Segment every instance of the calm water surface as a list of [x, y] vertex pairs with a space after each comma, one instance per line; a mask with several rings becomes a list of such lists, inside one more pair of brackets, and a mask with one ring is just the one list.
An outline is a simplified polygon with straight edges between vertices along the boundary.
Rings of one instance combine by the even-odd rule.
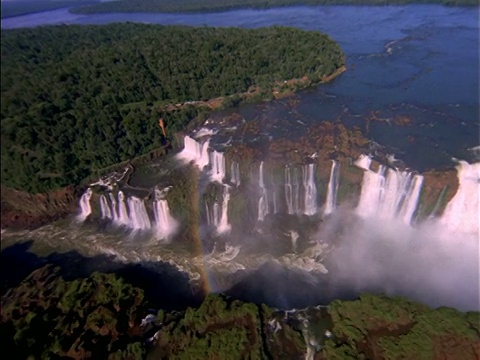
[[[348, 71], [331, 83], [301, 92], [297, 97], [300, 101], [296, 110], [306, 122], [334, 119], [340, 117], [347, 123], [366, 127], [364, 120], [373, 110], [386, 121], [372, 124], [367, 135], [382, 144], [390, 146], [397, 156], [404, 159], [412, 167], [421, 171], [431, 167], [451, 165], [451, 157], [475, 160], [467, 149], [479, 145], [479, 52], [478, 9], [422, 5], [376, 7], [362, 6], [291, 7], [263, 10], [240, 10], [209, 14], [111, 14], [81, 15], [71, 14], [65, 9], [27, 15], [2, 20], [2, 29], [59, 24], [104, 24], [116, 22], [137, 22], [169, 25], [214, 26], [233, 26], [251, 28], [279, 25], [326, 32], [340, 44], [347, 56]], [[401, 130], [388, 122], [397, 115], [408, 116], [413, 119], [412, 126]], [[253, 110], [251, 106], [242, 111]]]

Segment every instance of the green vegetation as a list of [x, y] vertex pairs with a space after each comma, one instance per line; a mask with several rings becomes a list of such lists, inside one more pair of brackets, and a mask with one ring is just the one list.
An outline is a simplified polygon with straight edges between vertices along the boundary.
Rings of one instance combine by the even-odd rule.
[[125, 283], [113, 274], [94, 273], [91, 277], [67, 282], [59, 276], [58, 269], [47, 266], [33, 272], [17, 287], [9, 291], [2, 299], [1, 332], [2, 338], [15, 354], [17, 358], [67, 358], [142, 359], [145, 351], [141, 343], [140, 319], [144, 312], [143, 291]]
[[257, 359], [265, 358], [265, 354], [263, 353], [259, 309], [256, 305], [229, 300], [217, 295], [209, 294], [198, 309], [188, 308], [181, 320], [168, 323], [164, 323], [158, 334], [159, 341], [148, 358], [155, 359], [163, 358], [172, 359], [211, 359], [215, 358], [228, 359], [240, 359], [244, 358]]
[[348, 359], [371, 358], [394, 359], [429, 359], [436, 358], [434, 354], [440, 354], [449, 359], [473, 359], [478, 358], [480, 337], [479, 312], [461, 313], [451, 308], [441, 308], [433, 310], [423, 305], [399, 297], [395, 298], [365, 294], [359, 300], [351, 302], [335, 301], [329, 306], [329, 312], [332, 318], [335, 339], [326, 341], [323, 353], [327, 359]]
[[[334, 301], [326, 308], [311, 308], [287, 312], [247, 303], [222, 295], [208, 294], [199, 308], [188, 308], [184, 311], [167, 311], [160, 309], [147, 326], [140, 325], [148, 307], [148, 299], [144, 299], [143, 290], [134, 287], [112, 274], [94, 273], [90, 278], [65, 281], [59, 275], [58, 269], [47, 266], [33, 272], [17, 287], [9, 290], [3, 298], [0, 328], [4, 349], [20, 358], [78, 358], [109, 359], [283, 359], [304, 359], [308, 348], [317, 359], [434, 359], [439, 358], [468, 360], [478, 359], [480, 339], [479, 312], [462, 313], [454, 309], [443, 307], [435, 310], [403, 298], [365, 294], [355, 301]], [[325, 336], [328, 329], [333, 336]], [[150, 345], [145, 347], [148, 338]]]
[[305, 5], [305, 6], [326, 5], [402, 5], [418, 3], [425, 4], [440, 4], [454, 6], [478, 6], [478, 1], [474, 0], [186, 0], [182, 1], [168, 0], [121, 0], [123, 1], [108, 2], [72, 9], [71, 12], [84, 14], [118, 12], [143, 12], [166, 13], [210, 12], [225, 11], [242, 8], [263, 9], [277, 7]]
[[[321, 82], [325, 77], [344, 65], [344, 56], [338, 45], [324, 34], [280, 27], [257, 29], [169, 27], [127, 23], [98, 26], [62, 26], [2, 31], [1, 90], [1, 177], [2, 185], [30, 192], [40, 192], [70, 184], [75, 184], [106, 167], [147, 153], [162, 146], [166, 142], [158, 125], [159, 116], [163, 116], [168, 136], [184, 128], [191, 119], [199, 114], [205, 115], [206, 106], [184, 105], [189, 101], [205, 100], [253, 91], [258, 100], [271, 98], [273, 89], [280, 87], [284, 80], [305, 78], [305, 85]], [[240, 97], [232, 97], [231, 102], [238, 103]], [[171, 104], [184, 104], [176, 107]]]

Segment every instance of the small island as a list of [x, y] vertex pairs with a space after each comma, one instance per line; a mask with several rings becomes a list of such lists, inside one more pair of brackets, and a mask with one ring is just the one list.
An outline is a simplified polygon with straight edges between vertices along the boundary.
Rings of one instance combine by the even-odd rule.
[[[60, 26], [6, 31], [2, 32], [2, 103], [1, 107], [2, 159], [1, 181], [3, 186], [32, 193], [37, 193], [75, 184], [101, 169], [161, 148], [175, 132], [183, 129], [192, 118], [204, 115], [219, 107], [226, 107], [247, 101], [268, 100], [310, 85], [329, 80], [344, 69], [345, 57], [338, 44], [323, 33], [280, 27], [253, 29], [160, 26], [126, 23], [100, 26]], [[164, 126], [167, 138], [159, 126], [160, 117]]]

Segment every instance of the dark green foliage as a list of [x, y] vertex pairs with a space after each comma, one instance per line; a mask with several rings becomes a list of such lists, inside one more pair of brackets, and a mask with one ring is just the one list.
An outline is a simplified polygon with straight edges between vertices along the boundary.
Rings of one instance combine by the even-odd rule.
[[235, 301], [210, 293], [198, 309], [189, 308], [181, 319], [164, 325], [158, 334], [159, 340], [154, 349], [149, 355], [149, 359], [261, 359], [266, 358], [263, 348], [261, 332], [259, 308], [253, 304]]
[[142, 338], [139, 323], [144, 311], [143, 302], [143, 291], [124, 282], [112, 274], [94, 273], [91, 277], [67, 282], [58, 275], [58, 269], [47, 266], [33, 272], [16, 288], [9, 291], [2, 299], [2, 335], [19, 358], [57, 358], [61, 356], [69, 358], [91, 358], [94, 353], [94, 358], [131, 359], [142, 359], [145, 350], [139, 342]]
[[85, 14], [96, 13], [121, 12], [156, 12], [169, 13], [192, 12], [207, 12], [224, 11], [242, 8], [262, 9], [276, 7], [303, 5], [311, 6], [318, 5], [397, 5], [417, 3], [428, 4], [441, 4], [455, 6], [478, 6], [478, 1], [474, 0], [185, 0], [181, 1], [171, 0], [121, 0], [123, 1], [107, 2], [73, 9], [72, 12]]
[[[149, 152], [162, 146], [165, 140], [158, 126], [158, 118], [163, 115], [168, 136], [181, 129], [196, 115], [205, 113], [204, 107], [189, 105], [173, 111], [165, 112], [165, 106], [195, 100], [203, 100], [246, 92], [252, 86], [260, 86], [259, 99], [268, 98], [278, 81], [306, 76], [314, 82], [318, 82], [344, 64], [344, 56], [339, 46], [327, 36], [319, 33], [279, 27], [252, 30], [240, 29], [169, 27], [128, 23], [99, 26], [64, 26], [2, 31], [1, 88], [1, 180], [3, 185], [31, 192], [38, 192], [76, 183], [108, 166]], [[233, 106], [238, 103], [240, 97], [233, 97], [227, 101]]]
[[336, 337], [335, 341], [327, 341], [322, 353], [327, 359], [370, 358], [399, 359], [430, 359], [435, 358], [435, 354], [443, 354], [444, 358], [453, 359], [475, 359], [478, 355], [478, 346], [480, 338], [479, 312], [461, 313], [451, 308], [441, 308], [433, 310], [423, 305], [409, 301], [403, 298], [391, 298], [366, 294], [361, 296], [359, 300], [351, 302], [334, 301], [328, 308], [333, 322], [333, 332]]
[[[437, 358], [469, 360], [478, 358], [480, 339], [479, 312], [461, 313], [455, 309], [443, 307], [435, 310], [403, 298], [364, 294], [356, 301], [334, 301], [326, 308], [311, 308], [287, 312], [240, 301], [223, 295], [208, 294], [199, 308], [188, 308], [185, 312], [159, 310], [151, 327], [140, 328], [139, 323], [146, 311], [142, 290], [135, 288], [112, 274], [96, 273], [88, 278], [67, 282], [60, 277], [58, 272], [47, 266], [33, 272], [18, 286], [2, 297], [1, 330], [3, 349], [19, 358], [40, 358], [143, 359], [147, 353], [142, 340], [151, 336], [154, 340], [146, 359], [304, 359], [307, 351], [317, 359], [430, 359]], [[326, 328], [333, 333], [333, 337], [327, 340], [324, 336]], [[316, 348], [310, 344], [322, 344]]]

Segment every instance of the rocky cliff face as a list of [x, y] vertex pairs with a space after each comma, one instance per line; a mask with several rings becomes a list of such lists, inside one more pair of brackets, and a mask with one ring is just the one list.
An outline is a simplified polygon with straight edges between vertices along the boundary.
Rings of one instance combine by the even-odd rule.
[[76, 210], [78, 193], [76, 187], [70, 186], [52, 191], [47, 193], [35, 194], [31, 194], [2, 186], [1, 189], [1, 225], [2, 229], [11, 228], [26, 228], [31, 229], [70, 214]]

